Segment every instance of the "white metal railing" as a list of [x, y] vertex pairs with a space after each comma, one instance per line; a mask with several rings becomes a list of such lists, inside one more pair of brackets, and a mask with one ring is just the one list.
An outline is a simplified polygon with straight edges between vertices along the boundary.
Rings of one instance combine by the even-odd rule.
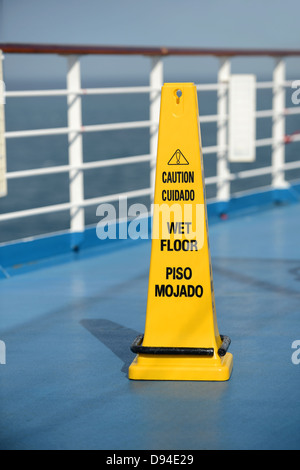
[[[63, 90], [21, 91], [8, 91], [4, 94], [7, 99], [20, 98], [65, 96], [68, 101], [68, 127], [5, 132], [5, 139], [10, 139], [56, 135], [68, 135], [69, 143], [69, 164], [47, 168], [8, 172], [7, 181], [16, 179], [63, 173], [69, 173], [70, 199], [67, 203], [29, 209], [0, 215], [0, 222], [68, 210], [70, 211], [70, 229], [74, 232], [82, 232], [85, 228], [84, 212], [86, 207], [116, 201], [121, 197], [133, 198], [148, 196], [152, 197], [154, 188], [160, 102], [160, 92], [164, 81], [163, 64], [163, 54], [151, 56], [151, 69], [149, 79], [149, 86], [82, 89], [81, 84], [80, 55], [67, 55], [67, 88]], [[272, 175], [272, 185], [274, 189], [286, 188], [288, 184], [285, 179], [285, 170], [300, 169], [300, 161], [285, 163], [285, 144], [300, 141], [300, 134], [285, 135], [285, 118], [289, 115], [300, 114], [300, 106], [285, 108], [285, 89], [292, 86], [292, 82], [285, 79], [285, 55], [275, 55], [273, 81], [256, 83], [257, 89], [273, 89], [273, 109], [255, 112], [256, 119], [273, 118], [273, 129], [271, 138], [258, 139], [255, 143], [255, 147], [272, 146], [272, 166], [231, 173], [228, 158], [228, 86], [231, 73], [231, 57], [220, 53], [220, 64], [217, 84], [197, 84], [197, 90], [202, 92], [209, 91], [217, 91], [217, 114], [200, 116], [200, 123], [217, 123], [217, 134], [216, 145], [202, 148], [204, 155], [217, 154], [217, 169], [216, 176], [206, 178], [206, 185], [217, 185], [217, 200], [225, 203], [230, 199], [231, 181], [246, 179], [264, 175]], [[150, 115], [148, 121], [128, 122], [83, 126], [82, 121], [81, 97], [87, 95], [141, 94], [149, 94], [150, 104]], [[86, 133], [132, 129], [149, 128], [150, 134], [150, 154], [85, 163], [83, 156], [82, 135]], [[149, 188], [90, 199], [84, 199], [84, 172], [95, 169], [149, 162]]]

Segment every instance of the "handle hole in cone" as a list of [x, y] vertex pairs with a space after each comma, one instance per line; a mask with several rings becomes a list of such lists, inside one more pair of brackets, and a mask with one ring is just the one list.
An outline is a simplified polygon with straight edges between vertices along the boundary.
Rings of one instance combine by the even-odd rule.
[[176, 103], [179, 104], [180, 102], [181, 96], [182, 98], [183, 93], [181, 89], [177, 89], [175, 92], [176, 99]]

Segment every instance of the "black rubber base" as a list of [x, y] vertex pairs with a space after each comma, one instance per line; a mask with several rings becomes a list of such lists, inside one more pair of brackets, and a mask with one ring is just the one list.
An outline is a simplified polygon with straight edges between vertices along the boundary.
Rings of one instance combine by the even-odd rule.
[[[198, 348], [160, 347], [147, 347], [143, 346], [144, 335], [139, 335], [133, 343], [131, 347], [131, 351], [136, 354], [166, 355], [191, 355], [198, 356], [213, 357], [214, 353], [214, 348]], [[221, 335], [222, 344], [218, 351], [219, 356], [221, 357], [225, 356], [231, 343], [230, 337]]]

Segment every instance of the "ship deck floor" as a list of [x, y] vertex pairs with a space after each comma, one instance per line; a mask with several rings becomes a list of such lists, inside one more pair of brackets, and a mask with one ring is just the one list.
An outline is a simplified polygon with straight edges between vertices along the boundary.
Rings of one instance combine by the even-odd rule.
[[151, 245], [149, 241], [120, 243], [106, 252], [91, 248], [71, 262], [57, 258], [44, 261], [38, 269], [34, 265], [0, 282], [1, 322], [1, 340], [5, 341], [7, 350], [7, 364], [0, 367], [0, 449], [104, 449], [108, 450], [277, 449], [299, 449], [300, 413], [300, 366], [292, 363], [292, 343], [300, 338], [300, 261], [299, 238], [300, 230], [299, 203], [248, 214], [211, 225], [210, 235], [219, 331], [231, 337], [234, 366], [232, 377], [228, 382], [135, 382], [128, 379], [128, 368], [134, 357], [129, 348], [133, 339], [144, 330]]

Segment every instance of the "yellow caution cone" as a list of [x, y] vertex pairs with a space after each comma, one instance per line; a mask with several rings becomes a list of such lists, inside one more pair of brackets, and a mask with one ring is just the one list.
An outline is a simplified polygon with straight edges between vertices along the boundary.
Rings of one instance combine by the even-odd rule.
[[137, 355], [129, 370], [129, 378], [133, 380], [167, 380], [224, 381], [230, 379], [233, 363], [233, 356], [227, 352], [231, 339], [218, 333], [211, 262], [208, 235], [207, 215], [202, 153], [196, 87], [191, 83], [164, 84], [162, 92], [155, 193], [152, 238], [152, 248], [145, 333], [137, 338], [131, 348]]

